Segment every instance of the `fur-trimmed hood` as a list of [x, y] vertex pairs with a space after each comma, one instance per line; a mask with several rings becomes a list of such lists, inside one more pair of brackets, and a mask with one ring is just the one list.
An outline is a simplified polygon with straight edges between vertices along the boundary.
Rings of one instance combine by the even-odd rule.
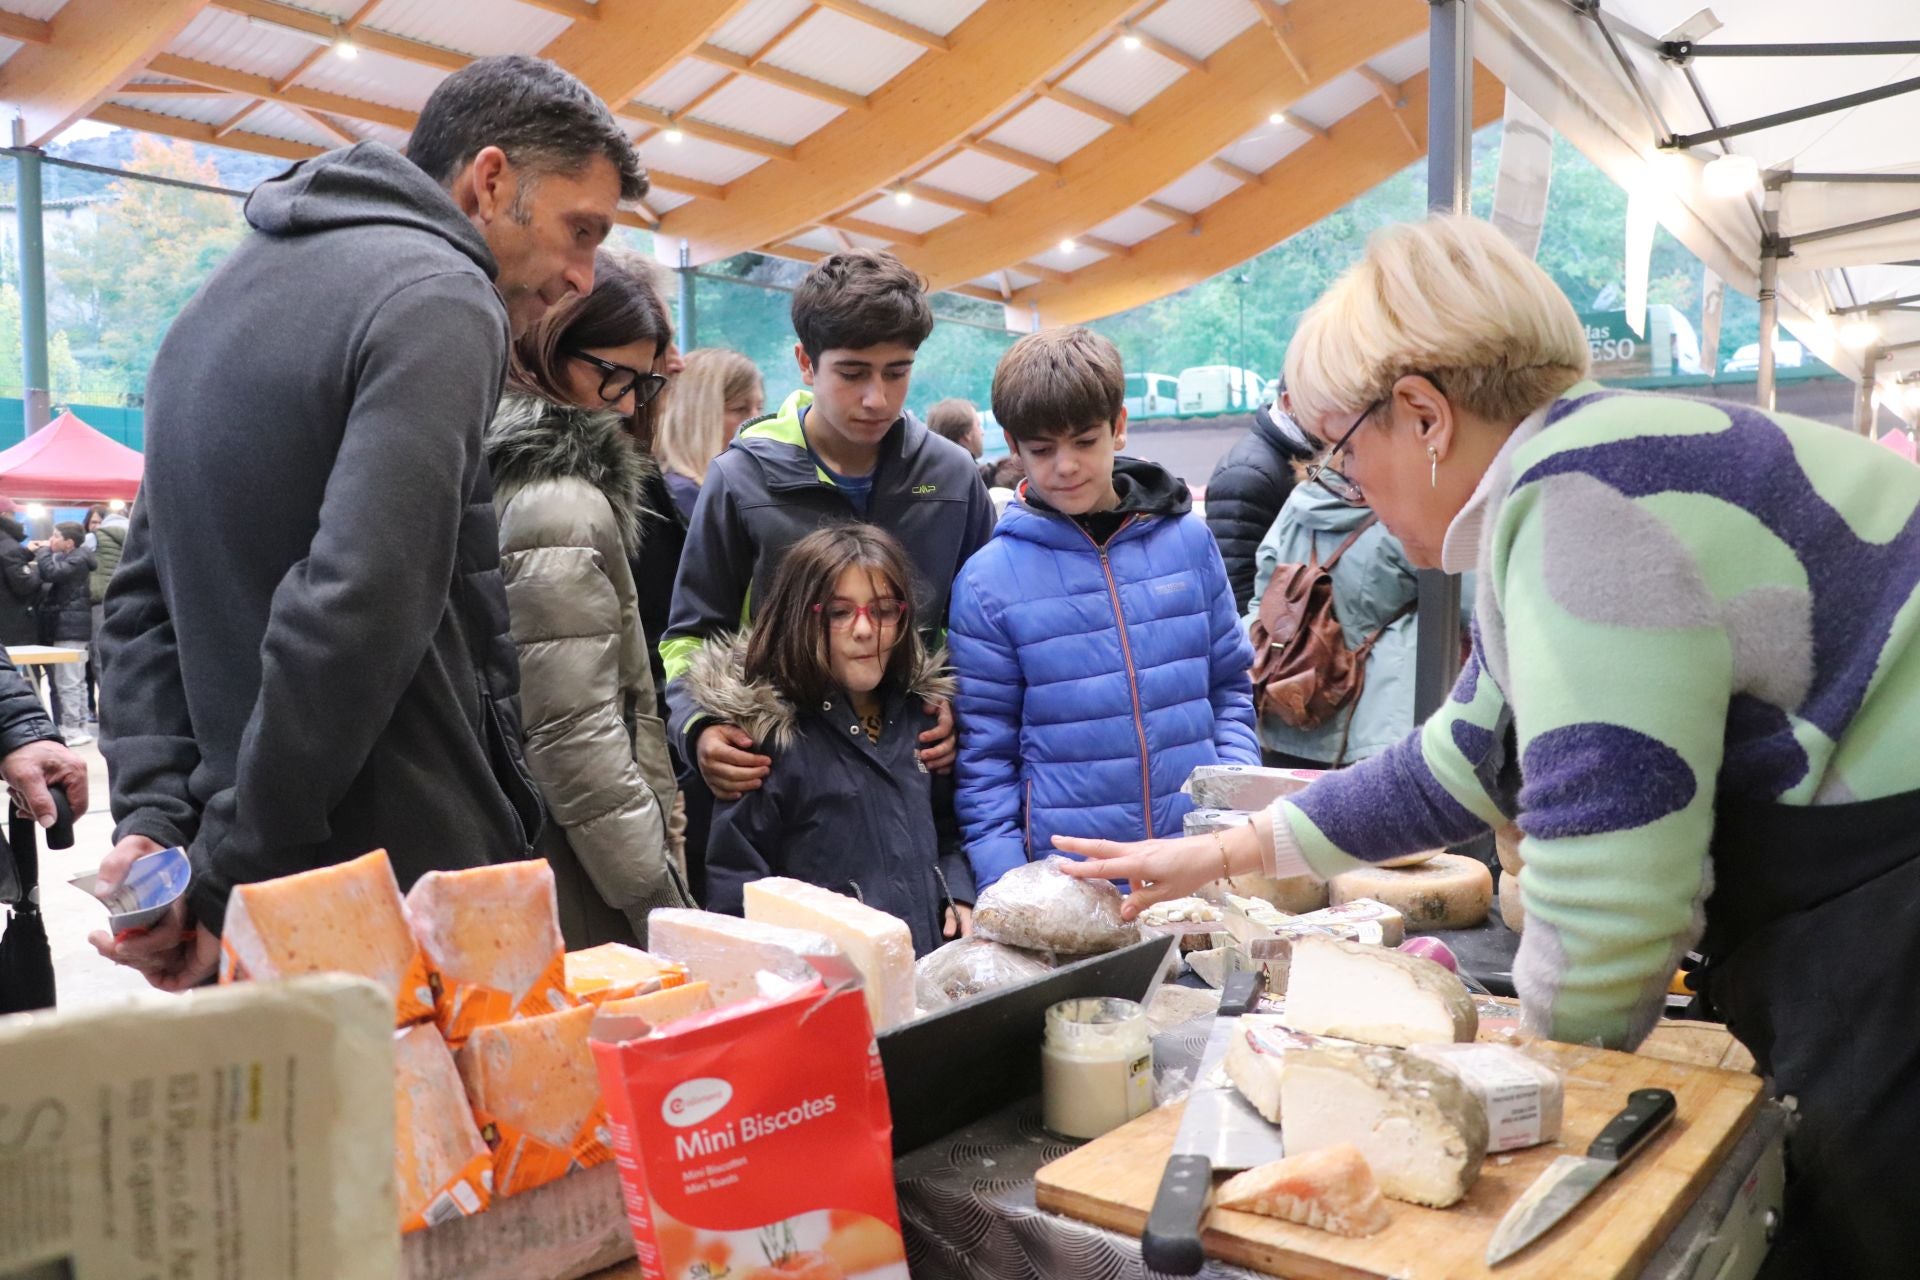
[[[686, 677], [688, 692], [701, 711], [747, 732], [755, 743], [768, 743], [780, 751], [792, 746], [800, 715], [799, 709], [767, 681], [749, 681], [743, 673], [748, 640], [745, 632], [734, 635], [720, 635], [702, 645], [692, 658]], [[907, 693], [910, 697], [952, 699], [957, 685], [948, 668], [945, 649], [926, 651], [909, 679]]]
[[605, 495], [619, 522], [622, 542], [630, 556], [640, 548], [642, 521], [649, 513], [642, 494], [657, 464], [635, 444], [626, 431], [621, 416], [610, 411], [581, 409], [522, 393], [510, 393], [502, 397], [485, 441], [486, 458], [493, 475], [497, 502], [503, 506], [519, 488], [545, 480], [572, 478], [586, 481]]

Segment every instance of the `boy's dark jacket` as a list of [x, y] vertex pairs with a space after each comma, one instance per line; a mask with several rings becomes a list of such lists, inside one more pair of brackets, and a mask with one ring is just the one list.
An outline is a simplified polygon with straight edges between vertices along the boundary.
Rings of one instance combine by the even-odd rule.
[[702, 714], [740, 727], [767, 749], [773, 763], [759, 790], [716, 807], [707, 853], [709, 904], [712, 910], [741, 914], [744, 883], [766, 876], [787, 876], [855, 897], [908, 923], [917, 955], [941, 945], [942, 916], [948, 901], [972, 903], [972, 879], [951, 820], [951, 781], [929, 776], [916, 759], [917, 736], [934, 724], [922, 705], [927, 697], [952, 697], [953, 682], [943, 674], [944, 653], [926, 656], [904, 689], [883, 687], [884, 726], [878, 743], [871, 742], [846, 694], [836, 691], [816, 707], [798, 708], [765, 681], [748, 681], [744, 675], [745, 638], [722, 637], [696, 652], [685, 677], [689, 697]]

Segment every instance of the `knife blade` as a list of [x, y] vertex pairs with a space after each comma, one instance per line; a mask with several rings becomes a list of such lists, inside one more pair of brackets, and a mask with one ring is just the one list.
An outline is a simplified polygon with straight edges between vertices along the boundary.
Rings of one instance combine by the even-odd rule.
[[1552, 1163], [1509, 1210], [1492, 1235], [1486, 1254], [1486, 1265], [1495, 1266], [1533, 1243], [1571, 1213], [1589, 1194], [1646, 1145], [1674, 1119], [1678, 1104], [1669, 1090], [1652, 1088], [1630, 1092], [1627, 1106], [1608, 1122], [1583, 1156], [1561, 1156]]
[[1232, 1086], [1217, 1079], [1220, 1066], [1239, 1028], [1239, 1018], [1256, 1005], [1261, 983], [1257, 972], [1230, 973], [1159, 1188], [1141, 1238], [1143, 1259], [1152, 1270], [1171, 1275], [1196, 1275], [1205, 1261], [1199, 1234], [1214, 1172], [1246, 1169], [1282, 1157], [1280, 1132], [1258, 1114]]

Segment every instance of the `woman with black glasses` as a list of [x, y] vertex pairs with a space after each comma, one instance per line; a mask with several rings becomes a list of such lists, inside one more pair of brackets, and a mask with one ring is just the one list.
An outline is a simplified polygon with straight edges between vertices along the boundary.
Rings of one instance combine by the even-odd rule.
[[519, 651], [526, 759], [550, 811], [539, 849], [556, 871], [562, 927], [569, 950], [614, 941], [644, 944], [646, 915], [653, 907], [691, 905], [683, 868], [671, 854], [666, 829], [675, 786], [630, 565], [645, 508], [641, 494], [655, 466], [626, 431], [626, 422], [666, 384], [654, 367], [671, 342], [671, 324], [655, 291], [603, 250], [596, 261], [596, 287], [555, 307], [515, 344], [507, 388], [486, 443], [493, 472], [512, 634]]

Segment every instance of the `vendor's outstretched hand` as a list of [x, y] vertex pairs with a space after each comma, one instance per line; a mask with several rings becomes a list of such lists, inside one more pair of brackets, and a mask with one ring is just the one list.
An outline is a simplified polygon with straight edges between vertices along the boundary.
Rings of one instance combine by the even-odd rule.
[[1222, 864], [1219, 846], [1210, 834], [1190, 838], [1158, 839], [1130, 843], [1059, 836], [1053, 837], [1053, 845], [1061, 851], [1079, 856], [1085, 861], [1060, 863], [1065, 874], [1086, 879], [1126, 879], [1132, 889], [1122, 907], [1123, 919], [1133, 920], [1145, 909], [1161, 901], [1188, 896], [1210, 881], [1220, 878]]

